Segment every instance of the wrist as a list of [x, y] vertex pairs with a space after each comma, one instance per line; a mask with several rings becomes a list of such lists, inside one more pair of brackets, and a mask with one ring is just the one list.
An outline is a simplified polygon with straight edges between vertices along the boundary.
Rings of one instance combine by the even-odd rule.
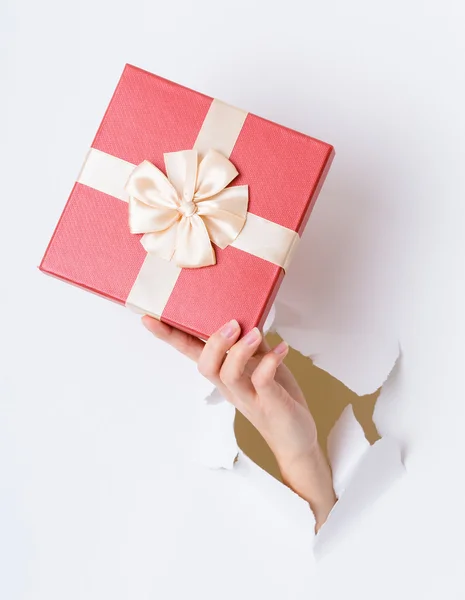
[[329, 513], [337, 500], [333, 488], [331, 469], [318, 443], [316, 443], [306, 453], [288, 460], [277, 457], [278, 466], [285, 484], [310, 504], [316, 520], [317, 531], [325, 521]]

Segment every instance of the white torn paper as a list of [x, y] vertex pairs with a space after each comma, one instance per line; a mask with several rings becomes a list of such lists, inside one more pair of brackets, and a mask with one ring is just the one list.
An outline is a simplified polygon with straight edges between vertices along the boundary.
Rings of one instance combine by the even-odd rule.
[[222, 468], [232, 469], [239, 451], [234, 431], [235, 407], [224, 399], [215, 387], [211, 393], [205, 400], [197, 404], [192, 428], [193, 442], [192, 446], [193, 450], [192, 456], [193, 460], [209, 468], [216, 469]]
[[394, 438], [387, 436], [370, 445], [365, 438], [362, 428], [356, 420], [351, 406], [347, 406], [334, 426], [328, 437], [328, 453], [333, 475], [333, 483], [338, 501], [315, 538], [314, 545], [315, 558], [319, 559], [326, 555], [341, 536], [355, 526], [362, 513], [373, 505], [378, 498], [405, 472], [402, 461], [400, 445]]
[[310, 533], [314, 531], [315, 527], [315, 519], [313, 514], [309, 507], [308, 503], [294, 492], [270, 475], [240, 450], [238, 460], [235, 466], [235, 472], [238, 477], [246, 477], [253, 478], [254, 484], [254, 490], [258, 500], [264, 502], [270, 507], [279, 512], [283, 519], [287, 521], [288, 525], [301, 530], [303, 524], [306, 524]]
[[[330, 550], [340, 536], [356, 523], [361, 514], [404, 472], [399, 444], [392, 437], [384, 437], [371, 446], [365, 436], [349, 404], [344, 410], [328, 436], [328, 454], [333, 474], [334, 486], [338, 501], [314, 541], [315, 558], [320, 558]], [[359, 395], [371, 394], [381, 387], [391, 372], [399, 356], [399, 345], [396, 340], [387, 337], [365, 334], [345, 334], [320, 331], [307, 331], [287, 323], [279, 323], [274, 306], [264, 326], [264, 331], [275, 330], [294, 348], [312, 359], [315, 365], [331, 374]], [[198, 407], [193, 428], [195, 432], [194, 459], [209, 468], [235, 469], [248, 473], [253, 465], [254, 479], [260, 474], [256, 483], [268, 494], [267, 498], [296, 496], [293, 492], [251, 461], [238, 447], [234, 432], [235, 409], [222, 396], [215, 387], [210, 394]], [[310, 536], [315, 535], [313, 526], [309, 531]]]
[[361, 426], [354, 416], [352, 405], [347, 405], [328, 436], [327, 445], [328, 455], [333, 474], [333, 485], [337, 498], [341, 497], [345, 490], [357, 465], [370, 446]]
[[365, 334], [349, 333], [337, 333], [328, 331], [304, 330], [295, 326], [283, 325], [279, 323], [279, 315], [274, 324], [274, 328], [289, 345], [311, 359], [316, 366], [331, 374], [359, 396], [372, 394], [383, 385], [393, 368], [399, 356], [399, 344], [397, 340], [382, 333], [369, 333]]
[[330, 552], [331, 548], [336, 544], [338, 539], [356, 525], [358, 520], [364, 511], [372, 507], [376, 500], [399, 478], [404, 474], [404, 467], [402, 463], [400, 447], [397, 441], [390, 437], [384, 437], [368, 448], [361, 457], [347, 481], [343, 491], [327, 520], [320, 530], [314, 541], [314, 550], [315, 556], [318, 560]]

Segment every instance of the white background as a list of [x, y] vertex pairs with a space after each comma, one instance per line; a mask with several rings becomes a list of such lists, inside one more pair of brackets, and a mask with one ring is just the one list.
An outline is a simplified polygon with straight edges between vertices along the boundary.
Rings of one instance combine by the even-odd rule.
[[[465, 594], [463, 480], [464, 438], [464, 208], [464, 17], [460, 1], [260, 1], [178, 0], [170, 1], [33, 0], [0, 3], [1, 234], [0, 323], [0, 593], [2, 600], [245, 598], [463, 599]], [[191, 365], [149, 337], [134, 315], [115, 305], [40, 274], [36, 268], [125, 62], [129, 62], [334, 144], [338, 153], [305, 237], [312, 259], [308, 272], [308, 307], [314, 321], [341, 327], [387, 330], [400, 339], [403, 357], [378, 404], [376, 418], [381, 431], [395, 436], [403, 443], [407, 475], [366, 512], [334, 550], [314, 570], [310, 557], [311, 519], [296, 498], [246, 462], [233, 471], [207, 471], [192, 460], [190, 443], [195, 407], [209, 388]], [[292, 298], [295, 280], [289, 277], [280, 298]]]

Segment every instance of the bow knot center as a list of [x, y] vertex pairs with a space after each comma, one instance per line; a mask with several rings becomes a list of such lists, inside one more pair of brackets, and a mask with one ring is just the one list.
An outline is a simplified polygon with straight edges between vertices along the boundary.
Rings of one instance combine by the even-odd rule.
[[185, 217], [189, 217], [193, 215], [197, 212], [197, 208], [196, 204], [192, 201], [190, 201], [182, 200], [180, 205], [178, 209], [180, 213], [184, 215]]

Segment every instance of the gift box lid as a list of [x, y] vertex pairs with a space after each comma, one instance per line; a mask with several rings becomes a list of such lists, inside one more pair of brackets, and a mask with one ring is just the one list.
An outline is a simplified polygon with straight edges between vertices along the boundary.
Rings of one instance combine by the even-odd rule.
[[[128, 204], [113, 194], [111, 185], [103, 192], [77, 179], [40, 266], [42, 271], [122, 304], [127, 304], [148, 254], [141, 243], [141, 235], [131, 233], [128, 226]], [[238, 132], [229, 150], [229, 158], [239, 173], [232, 185], [247, 185], [249, 192], [248, 213], [301, 235], [334, 156], [334, 150], [331, 145], [249, 113], [238, 111], [243, 115]], [[208, 119], [215, 137], [217, 131], [211, 121], [212, 98], [130, 65], [126, 65], [91, 147], [132, 167], [147, 160], [164, 172], [164, 154], [193, 148]], [[253, 327], [263, 325], [284, 275], [283, 267], [229, 244], [224, 250], [215, 246], [216, 264], [205, 267], [180, 269], [173, 279], [163, 310], [157, 315], [147, 306], [135, 306], [140, 312], [153, 314], [165, 322], [205, 339], [227, 321], [236, 317], [244, 333]], [[165, 280], [165, 274], [155, 272], [151, 286], [155, 288]]]

